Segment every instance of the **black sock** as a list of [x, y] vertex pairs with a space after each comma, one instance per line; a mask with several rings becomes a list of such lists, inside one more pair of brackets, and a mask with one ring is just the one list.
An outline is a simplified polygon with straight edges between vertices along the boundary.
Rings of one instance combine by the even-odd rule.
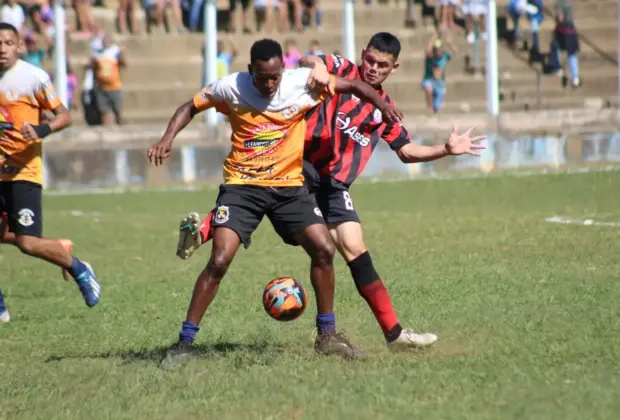
[[403, 329], [400, 325], [401, 324], [396, 324], [389, 332], [385, 333], [384, 334], [385, 337], [387, 342], [390, 343], [397, 339], [400, 335]]

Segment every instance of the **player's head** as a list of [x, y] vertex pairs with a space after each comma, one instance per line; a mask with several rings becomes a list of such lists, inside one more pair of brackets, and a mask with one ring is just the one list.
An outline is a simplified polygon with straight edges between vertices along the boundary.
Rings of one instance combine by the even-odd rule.
[[12, 25], [8, 23], [0, 23], [0, 71], [6, 70], [14, 66], [20, 54], [20, 40], [17, 29]]
[[254, 85], [261, 94], [266, 97], [271, 97], [275, 95], [279, 86], [284, 68], [282, 47], [278, 42], [271, 39], [263, 39], [255, 42], [252, 46], [250, 52], [251, 58], [251, 62], [248, 67], [248, 71], [252, 75]]
[[364, 81], [374, 86], [382, 84], [385, 80], [399, 65], [397, 61], [401, 50], [401, 44], [397, 37], [390, 33], [384, 32], [380, 32], [372, 36], [366, 48], [362, 50], [362, 54], [361, 59], [362, 63], [361, 68], [361, 76]]
[[108, 48], [113, 45], [111, 44], [113, 43], [111, 35], [108, 33], [104, 33], [102, 39], [102, 44], [104, 48]]

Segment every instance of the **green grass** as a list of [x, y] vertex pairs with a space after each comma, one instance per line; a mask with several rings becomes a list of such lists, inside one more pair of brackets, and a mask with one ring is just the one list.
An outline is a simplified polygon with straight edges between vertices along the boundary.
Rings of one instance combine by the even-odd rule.
[[[372, 354], [368, 362], [345, 362], [313, 355], [314, 305], [308, 279], [308, 259], [300, 249], [283, 246], [267, 221], [261, 225], [249, 250], [240, 252], [204, 320], [197, 342], [205, 354], [176, 371], [163, 371], [156, 366], [168, 346], [175, 341], [196, 276], [209, 256], [206, 248], [185, 263], [174, 257], [178, 217], [189, 210], [210, 210], [216, 191], [142, 193], [45, 198], [45, 234], [74, 239], [76, 254], [94, 264], [103, 287], [103, 298], [97, 309], [86, 309], [74, 284], [62, 281], [58, 268], [24, 257], [9, 247], [0, 247], [1, 283], [13, 320], [0, 328], [0, 418], [7, 419], [396, 419], [506, 419], [616, 419], [620, 410], [620, 228], [549, 224], [543, 219], [555, 215], [620, 222], [620, 172], [362, 185], [353, 188], [353, 198], [364, 224], [365, 236], [379, 272], [384, 278], [404, 326], [437, 332], [441, 340], [429, 351], [394, 355], [388, 352], [374, 318], [356, 292], [345, 264], [337, 257], [337, 322], [355, 343]], [[307, 313], [293, 323], [277, 323], [263, 312], [260, 295], [269, 279], [287, 274], [302, 280], [311, 296]], [[65, 214], [71, 209], [86, 212], [81, 218]]]

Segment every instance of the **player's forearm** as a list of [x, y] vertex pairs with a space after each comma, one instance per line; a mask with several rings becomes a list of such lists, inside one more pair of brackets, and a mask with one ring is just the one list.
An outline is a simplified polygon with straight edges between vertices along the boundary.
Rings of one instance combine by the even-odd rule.
[[363, 100], [370, 102], [382, 111], [388, 104], [381, 96], [374, 87], [362, 81], [358, 80], [346, 79], [338, 77], [336, 79], [336, 85], [335, 89], [337, 93], [351, 93]]
[[300, 59], [299, 64], [300, 67], [311, 68], [315, 68], [313, 67], [317, 64], [324, 64], [320, 57], [316, 56], [312, 55], [314, 56], [305, 56]]
[[401, 148], [397, 153], [402, 162], [407, 163], [415, 163], [433, 161], [449, 155], [448, 150], [445, 144], [432, 146], [426, 146], [409, 143]]
[[49, 126], [52, 133], [60, 131], [71, 125], [72, 121], [72, 118], [68, 110], [61, 104], [54, 112], [54, 118], [49, 122]]
[[164, 138], [174, 139], [178, 134], [182, 130], [190, 123], [193, 118], [198, 112], [193, 103], [194, 102], [190, 100], [184, 104], [179, 107], [175, 112], [168, 125], [163, 137]]

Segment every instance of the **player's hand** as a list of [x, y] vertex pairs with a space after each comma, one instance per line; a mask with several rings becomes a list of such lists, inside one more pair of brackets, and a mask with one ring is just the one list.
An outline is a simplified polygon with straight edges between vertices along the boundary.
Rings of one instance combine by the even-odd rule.
[[309, 89], [323, 89], [328, 88], [331, 95], [335, 94], [335, 89], [331, 81], [331, 76], [327, 69], [326, 65], [322, 63], [315, 63], [315, 64], [310, 73], [307, 81], [307, 85]]
[[21, 130], [21, 133], [25, 140], [30, 141], [34, 141], [38, 139], [39, 137], [31, 124], [27, 123], [23, 123]]
[[387, 122], [394, 123], [401, 121], [404, 117], [403, 113], [392, 104], [387, 104], [380, 110], [382, 113], [383, 121]]
[[486, 136], [479, 136], [471, 137], [472, 132], [477, 128], [476, 126], [469, 128], [465, 133], [461, 134], [458, 133], [458, 128], [455, 124], [452, 134], [450, 136], [446, 145], [446, 149], [450, 155], [456, 155], [469, 154], [475, 156], [480, 156], [480, 153], [476, 150], [482, 150], [487, 147], [478, 143], [486, 139]]
[[173, 141], [172, 139], [162, 138], [159, 142], [153, 145], [148, 151], [147, 156], [151, 164], [157, 166], [161, 166], [164, 160], [168, 159], [171, 155]]

